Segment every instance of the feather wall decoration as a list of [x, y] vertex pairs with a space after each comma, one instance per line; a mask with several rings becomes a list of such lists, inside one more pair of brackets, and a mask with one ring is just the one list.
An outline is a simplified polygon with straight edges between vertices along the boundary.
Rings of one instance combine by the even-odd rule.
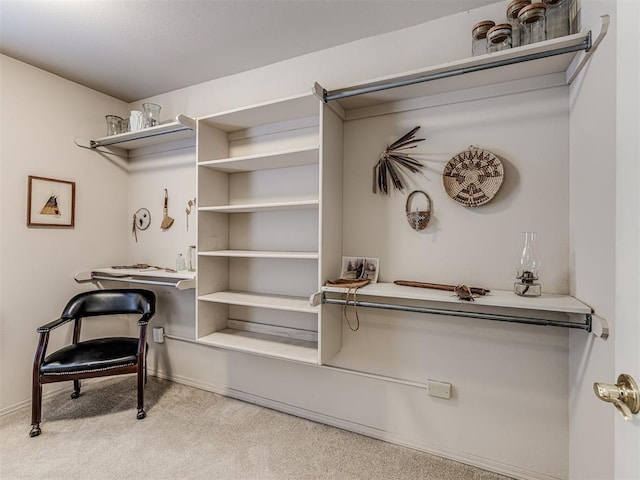
[[405, 187], [405, 182], [403, 177], [407, 172], [412, 173], [420, 173], [423, 167], [422, 163], [409, 156], [405, 151], [416, 147], [418, 143], [425, 140], [424, 138], [415, 139], [415, 134], [421, 126], [417, 126], [391, 144], [382, 152], [378, 161], [373, 168], [373, 193], [375, 194], [379, 192], [388, 195], [390, 190], [389, 185], [389, 178], [395, 190], [403, 190]]

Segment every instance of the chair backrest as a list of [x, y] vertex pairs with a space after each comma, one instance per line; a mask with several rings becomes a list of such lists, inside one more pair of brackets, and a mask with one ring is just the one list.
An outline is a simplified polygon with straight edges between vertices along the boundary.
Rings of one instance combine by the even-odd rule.
[[137, 289], [112, 289], [110, 290], [99, 290], [84, 292], [77, 295], [68, 302], [61, 315], [61, 318], [68, 319], [75, 319], [93, 316], [123, 314], [140, 314], [149, 320], [155, 313], [155, 308], [156, 298], [155, 293], [149, 290]]

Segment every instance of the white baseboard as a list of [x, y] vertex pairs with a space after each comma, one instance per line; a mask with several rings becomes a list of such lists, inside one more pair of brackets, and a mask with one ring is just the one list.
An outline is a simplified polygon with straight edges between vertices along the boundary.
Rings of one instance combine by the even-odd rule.
[[154, 372], [149, 373], [157, 377], [258, 405], [317, 422], [346, 430], [448, 459], [520, 480], [563, 480], [558, 477], [543, 474], [468, 453], [426, 442], [422, 443], [409, 442], [394, 434], [383, 430], [344, 419], [281, 402], [250, 393], [230, 388], [225, 386], [206, 383], [190, 378], [158, 371]]

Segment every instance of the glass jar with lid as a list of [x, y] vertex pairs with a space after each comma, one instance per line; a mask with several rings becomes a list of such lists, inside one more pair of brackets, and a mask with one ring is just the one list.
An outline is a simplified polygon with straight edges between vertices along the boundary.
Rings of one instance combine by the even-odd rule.
[[487, 41], [486, 37], [488, 30], [494, 26], [495, 22], [488, 20], [484, 20], [474, 25], [472, 29], [472, 56], [482, 55], [487, 53]]
[[547, 39], [557, 38], [562, 36], [569, 35], [570, 31], [570, 14], [571, 0], [544, 0], [547, 6], [546, 15], [546, 25]]
[[487, 33], [487, 48], [489, 53], [500, 51], [511, 48], [512, 46], [512, 29], [511, 25], [507, 23], [498, 24], [491, 28]]
[[521, 36], [520, 31], [520, 27], [518, 19], [518, 15], [521, 9], [531, 4], [531, 0], [512, 0], [507, 7], [506, 15], [508, 23], [512, 26], [512, 47], [518, 47], [521, 43], [520, 38]]
[[539, 3], [533, 3], [521, 9], [518, 15], [518, 19], [521, 33], [521, 45], [526, 45], [546, 40], [546, 12], [547, 8], [545, 3], [537, 2]]

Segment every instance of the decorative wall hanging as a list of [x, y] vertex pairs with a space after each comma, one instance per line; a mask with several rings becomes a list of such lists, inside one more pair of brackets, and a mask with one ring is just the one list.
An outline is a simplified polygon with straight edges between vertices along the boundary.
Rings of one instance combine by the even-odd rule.
[[[407, 198], [405, 210], [408, 223], [414, 230], [419, 231], [426, 228], [430, 219], [432, 208], [432, 203], [428, 194], [423, 191], [415, 190]], [[416, 209], [410, 212], [410, 207], [411, 201], [415, 194], [422, 194], [426, 198], [427, 204], [426, 210], [420, 210]]]
[[151, 219], [150, 213], [148, 209], [144, 208], [140, 208], [134, 213], [133, 218], [132, 233], [135, 238], [136, 244], [138, 240], [137, 235], [137, 230], [145, 230], [149, 227]]
[[189, 228], [189, 216], [192, 210], [192, 207], [196, 205], [196, 197], [192, 200], [190, 199], [187, 204], [187, 207], [185, 208], [186, 220], [186, 229], [188, 232]]
[[457, 154], [447, 163], [443, 172], [443, 185], [447, 194], [458, 203], [468, 207], [480, 206], [488, 202], [496, 195], [503, 181], [504, 170], [501, 162], [492, 152], [471, 146], [466, 150]]
[[373, 168], [373, 194], [380, 192], [385, 194], [389, 194], [388, 177], [390, 177], [395, 190], [403, 190], [405, 186], [403, 182], [403, 169], [413, 173], [419, 173], [423, 167], [421, 163], [408, 155], [401, 151], [417, 147], [418, 142], [424, 141], [426, 139], [413, 139], [420, 126], [416, 126], [406, 134], [391, 144], [382, 152], [378, 161]]
[[28, 176], [28, 196], [27, 219], [27, 226], [32, 227], [74, 227], [75, 223], [75, 182], [36, 176]]
[[166, 230], [171, 227], [174, 222], [174, 219], [168, 215], [168, 193], [167, 189], [164, 189], [164, 195], [163, 214], [163, 218], [160, 227], [162, 230]]

